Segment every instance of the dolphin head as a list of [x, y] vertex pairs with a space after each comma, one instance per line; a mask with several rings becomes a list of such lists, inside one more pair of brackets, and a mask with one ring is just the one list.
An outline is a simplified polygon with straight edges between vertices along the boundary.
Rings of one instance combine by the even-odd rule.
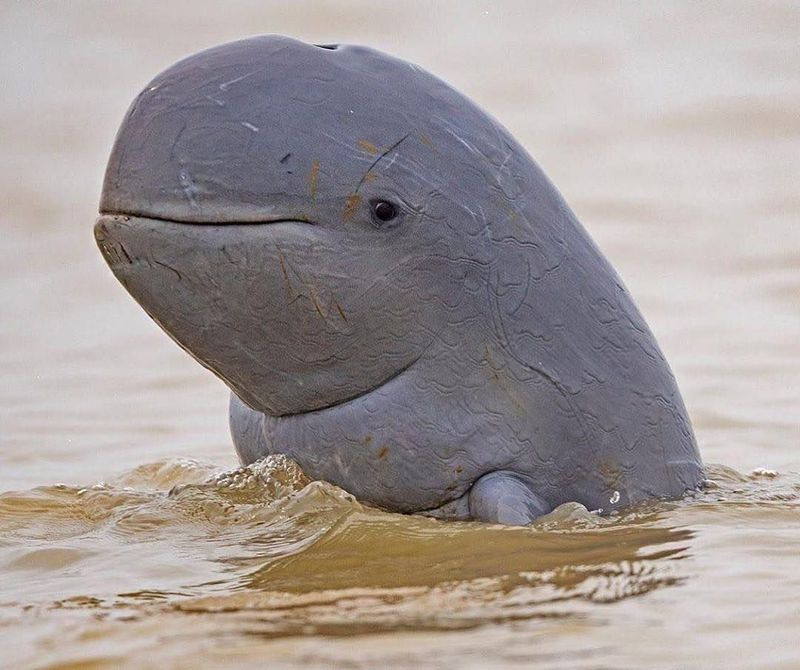
[[[118, 133], [106, 173], [95, 237], [105, 258], [128, 291], [173, 339], [221, 378], [251, 407], [272, 415], [294, 414], [331, 406], [366, 393], [415, 364], [438, 338], [454, 335], [452, 304], [464, 302], [455, 325], [463, 328], [479, 307], [469, 307], [470, 276], [482, 272], [477, 213], [463, 207], [478, 173], [442, 145], [460, 141], [442, 129], [464, 117], [464, 99], [439, 80], [404, 62], [363, 47], [310, 45], [283, 37], [265, 36], [232, 43], [191, 56], [158, 75], [133, 102]], [[469, 115], [481, 116], [468, 104]]]

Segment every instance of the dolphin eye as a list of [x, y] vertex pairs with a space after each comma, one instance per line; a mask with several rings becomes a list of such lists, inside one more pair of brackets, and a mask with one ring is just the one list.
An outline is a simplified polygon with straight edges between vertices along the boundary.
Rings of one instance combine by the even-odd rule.
[[376, 219], [380, 222], [385, 223], [395, 219], [398, 213], [397, 207], [391, 202], [384, 200], [379, 200], [373, 203], [373, 212]]

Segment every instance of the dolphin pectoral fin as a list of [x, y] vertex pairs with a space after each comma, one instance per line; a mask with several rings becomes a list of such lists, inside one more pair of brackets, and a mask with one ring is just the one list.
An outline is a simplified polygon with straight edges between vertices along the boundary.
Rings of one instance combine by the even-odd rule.
[[469, 493], [469, 506], [471, 518], [480, 521], [510, 525], [527, 525], [539, 517], [552, 511], [552, 506], [534, 493], [524, 479], [510, 471], [496, 471], [483, 476], [474, 483]]

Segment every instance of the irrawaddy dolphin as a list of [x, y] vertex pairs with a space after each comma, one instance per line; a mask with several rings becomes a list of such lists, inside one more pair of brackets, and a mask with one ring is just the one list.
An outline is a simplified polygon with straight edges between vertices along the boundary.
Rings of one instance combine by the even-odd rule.
[[290, 456], [309, 476], [334, 483], [363, 501], [392, 511], [523, 525], [570, 500], [607, 513], [650, 498], [675, 498], [699, 486], [704, 477], [693, 431], [673, 374], [626, 288], [537, 164], [499, 123], [454, 89], [415, 65], [362, 46], [309, 44], [279, 36], [261, 36], [218, 46], [180, 61], [155, 78], [134, 100], [119, 130], [106, 172], [95, 235], [105, 260], [131, 295], [178, 344], [231, 387], [230, 424], [235, 447], [244, 464], [276, 452]]

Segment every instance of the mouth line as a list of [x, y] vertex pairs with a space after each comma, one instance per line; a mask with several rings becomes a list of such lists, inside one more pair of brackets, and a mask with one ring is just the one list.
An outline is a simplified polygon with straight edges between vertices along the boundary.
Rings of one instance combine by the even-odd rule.
[[267, 225], [281, 223], [295, 223], [316, 226], [317, 223], [305, 217], [294, 217], [280, 216], [255, 219], [231, 220], [213, 220], [201, 221], [178, 217], [168, 217], [140, 212], [99, 210], [100, 217], [107, 217], [127, 220], [136, 219], [144, 219], [190, 226], [250, 226]]

